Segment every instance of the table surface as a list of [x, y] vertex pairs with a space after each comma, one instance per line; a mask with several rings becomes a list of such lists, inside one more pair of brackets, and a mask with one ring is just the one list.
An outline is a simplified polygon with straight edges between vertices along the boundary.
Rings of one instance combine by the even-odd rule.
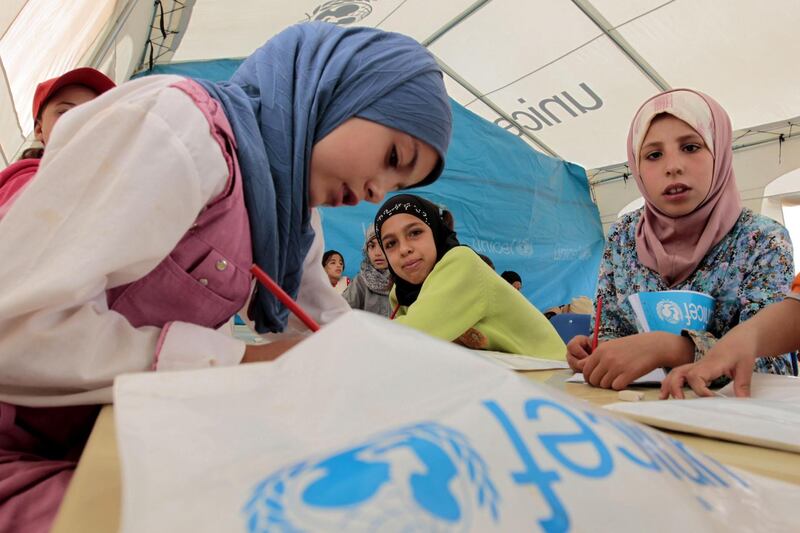
[[[77, 468], [53, 527], [52, 533], [81, 533], [89, 531], [115, 531], [119, 529], [121, 484], [113, 415], [113, 406], [107, 406], [102, 409]], [[723, 463], [765, 476], [800, 484], [800, 454], [796, 454], [687, 434], [671, 432], [666, 432], [675, 438], [713, 457]], [[603, 405], [619, 401], [615, 391], [594, 388], [584, 384], [564, 383], [572, 372], [568, 370], [521, 372], [526, 378], [548, 385], [596, 405]], [[657, 400], [658, 389], [641, 388], [645, 393], [645, 400]]]

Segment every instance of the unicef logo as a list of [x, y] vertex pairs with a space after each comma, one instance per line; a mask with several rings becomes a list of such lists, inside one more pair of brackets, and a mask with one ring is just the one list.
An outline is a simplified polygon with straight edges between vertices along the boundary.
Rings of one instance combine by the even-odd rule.
[[346, 25], [358, 22], [369, 16], [372, 12], [372, 8], [370, 0], [331, 0], [323, 3], [313, 10], [312, 14], [306, 14], [306, 21], [321, 21], [341, 25]]
[[516, 253], [520, 256], [527, 257], [531, 256], [533, 253], [533, 247], [530, 241], [526, 240], [520, 241], [515, 241], [515, 249]]
[[436, 423], [424, 423], [382, 434], [362, 444], [323, 458], [307, 460], [274, 472], [255, 487], [251, 497], [243, 509], [248, 531], [252, 533], [323, 530], [400, 532], [413, 531], [456, 531], [468, 529], [476, 513], [488, 512], [495, 522], [499, 519], [499, 494], [489, 476], [488, 467], [463, 434]]
[[673, 324], [677, 324], [682, 321], [682, 313], [680, 307], [674, 302], [670, 300], [660, 300], [656, 306], [656, 312], [658, 317], [664, 321]]

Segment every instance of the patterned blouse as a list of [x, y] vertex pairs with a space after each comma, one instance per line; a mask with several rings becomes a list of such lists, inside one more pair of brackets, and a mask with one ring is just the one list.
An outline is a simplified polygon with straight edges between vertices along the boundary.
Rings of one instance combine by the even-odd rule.
[[[705, 293], [715, 297], [716, 304], [706, 332], [685, 330], [684, 334], [695, 343], [695, 361], [703, 357], [719, 338], [739, 323], [753, 316], [756, 312], [770, 304], [783, 300], [789, 290], [793, 276], [792, 246], [786, 229], [776, 222], [745, 208], [733, 228], [704, 258], [689, 278], [671, 289], [659, 274], [639, 262], [635, 242], [636, 227], [644, 208], [625, 215], [610, 228], [607, 244], [601, 261], [597, 295], [603, 298], [600, 338], [611, 339], [638, 333], [634, 312], [627, 298], [634, 293], [670, 290], [691, 290]], [[759, 358], [756, 363], [756, 371], [777, 374], [792, 374], [789, 355], [774, 358]]]

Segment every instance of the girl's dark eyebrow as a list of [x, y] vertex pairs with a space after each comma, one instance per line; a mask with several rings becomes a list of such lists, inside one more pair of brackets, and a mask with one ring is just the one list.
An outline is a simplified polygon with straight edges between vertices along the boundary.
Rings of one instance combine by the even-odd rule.
[[[422, 222], [420, 221], [413, 221], [400, 228], [400, 233], [403, 233], [407, 231], [413, 226], [418, 224], [422, 224]], [[394, 233], [384, 233], [381, 237], [382, 242], [388, 238], [394, 238]]]
[[664, 144], [660, 141], [653, 141], [651, 142], [646, 144], [641, 147], [640, 151], [653, 147], [658, 147]]
[[[677, 138], [677, 141], [680, 143], [686, 142], [688, 140], [700, 140], [705, 146], [705, 143], [699, 133], [691, 133], [689, 134], [683, 135]], [[653, 141], [642, 146], [641, 151], [652, 147], [659, 147], [664, 144], [662, 141]]]
[[404, 233], [420, 226], [424, 226], [424, 223], [421, 221], [416, 221], [406, 225], [403, 229]]
[[678, 141], [683, 142], [687, 141], [688, 140], [702, 140], [704, 145], [705, 143], [702, 138], [698, 133], [693, 133], [691, 134], [684, 135], [678, 138]]

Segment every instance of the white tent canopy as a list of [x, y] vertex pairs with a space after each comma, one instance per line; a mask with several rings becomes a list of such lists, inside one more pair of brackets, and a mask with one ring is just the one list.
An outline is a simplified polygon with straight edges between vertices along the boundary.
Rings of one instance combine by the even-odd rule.
[[[29, 108], [35, 82], [81, 64], [98, 66], [120, 82], [148, 64], [245, 57], [269, 37], [292, 23], [311, 19], [372, 26], [408, 34], [426, 45], [446, 71], [449, 94], [468, 109], [519, 136], [537, 149], [587, 167], [604, 223], [612, 222], [619, 210], [638, 195], [634, 183], [623, 180], [627, 126], [641, 101], [665, 88], [692, 87], [713, 95], [730, 112], [740, 149], [737, 153], [736, 169], [745, 204], [759, 211], [765, 185], [779, 176], [800, 166], [800, 146], [793, 137], [800, 129], [792, 125], [800, 113], [800, 69], [795, 68], [800, 49], [796, 31], [800, 24], [800, 4], [795, 0], [772, 0], [767, 3], [745, 0], [219, 0], [139, 0], [72, 0], [66, 10], [58, 0], [6, 0], [0, 10], [0, 58], [3, 68], [0, 89], [0, 145], [5, 162], [11, 160], [31, 128]], [[51, 37], [31, 43], [34, 27]], [[784, 134], [778, 159], [778, 135]]]

